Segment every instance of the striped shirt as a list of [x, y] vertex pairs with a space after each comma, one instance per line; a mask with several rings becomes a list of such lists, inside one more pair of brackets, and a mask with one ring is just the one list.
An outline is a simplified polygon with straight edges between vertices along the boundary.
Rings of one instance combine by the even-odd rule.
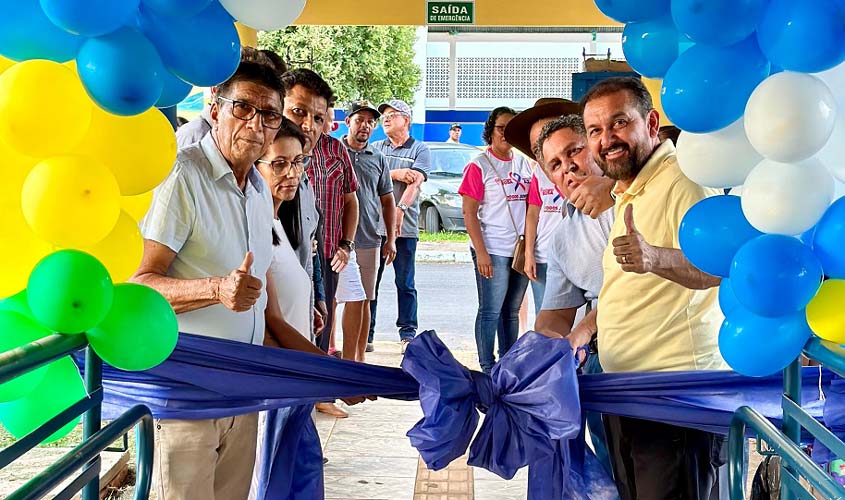
[[346, 149], [338, 139], [322, 134], [318, 140], [313, 152], [312, 159], [306, 171], [313, 188], [318, 208], [323, 217], [322, 247], [321, 251], [323, 258], [328, 259], [332, 258], [339, 242], [342, 238], [342, 223], [344, 199], [345, 194], [354, 193], [358, 188], [358, 182], [349, 156]]
[[[409, 168], [421, 172], [427, 181], [431, 167], [431, 155], [428, 146], [423, 142], [410, 137], [401, 145], [395, 148], [388, 138], [372, 143], [373, 148], [381, 152], [387, 159], [388, 165], [391, 171], [404, 168]], [[419, 238], [419, 195], [405, 212], [403, 223], [399, 237], [414, 238]], [[399, 203], [408, 184], [393, 180], [393, 190], [395, 201]], [[386, 236], [386, 229], [382, 221], [379, 228], [379, 235]]]

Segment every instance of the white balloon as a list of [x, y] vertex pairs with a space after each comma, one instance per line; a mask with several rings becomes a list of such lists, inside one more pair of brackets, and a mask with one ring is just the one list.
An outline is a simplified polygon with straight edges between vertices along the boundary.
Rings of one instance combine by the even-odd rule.
[[804, 160], [816, 154], [827, 142], [834, 128], [837, 112], [835, 100], [830, 90], [821, 80], [809, 74], [790, 72], [785, 71], [771, 76], [758, 85], [750, 97], [745, 109], [745, 129], [749, 141], [760, 154], [771, 160], [789, 163]]
[[802, 162], [794, 163], [781, 163], [766, 159], [760, 162], [748, 176], [742, 188], [741, 203], [744, 214], [752, 226], [763, 232], [788, 235], [801, 234], [816, 224], [833, 200], [834, 192], [834, 180], [822, 163], [815, 157]]
[[747, 138], [742, 118], [728, 126], [715, 132], [700, 134], [682, 131], [678, 139], [676, 150], [677, 158], [680, 168], [689, 179], [702, 186], [717, 188], [727, 188], [741, 185], [751, 170], [762, 160], [762, 156], [753, 148]]
[[268, 31], [281, 29], [293, 23], [301, 14], [306, 4], [306, 0], [220, 0], [221, 5], [239, 22], [254, 29]]
[[825, 72], [814, 74], [826, 84], [833, 94], [837, 107], [837, 117], [833, 131], [830, 138], [824, 146], [815, 156], [822, 161], [833, 175], [840, 181], [845, 181], [845, 62]]

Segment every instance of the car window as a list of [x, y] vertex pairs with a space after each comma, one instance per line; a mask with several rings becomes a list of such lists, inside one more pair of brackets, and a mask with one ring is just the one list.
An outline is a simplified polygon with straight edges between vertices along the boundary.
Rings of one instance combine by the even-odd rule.
[[477, 155], [479, 151], [473, 149], [463, 148], [432, 148], [431, 153], [432, 161], [431, 174], [436, 174], [454, 176], [462, 176], [465, 166], [469, 163], [471, 159]]

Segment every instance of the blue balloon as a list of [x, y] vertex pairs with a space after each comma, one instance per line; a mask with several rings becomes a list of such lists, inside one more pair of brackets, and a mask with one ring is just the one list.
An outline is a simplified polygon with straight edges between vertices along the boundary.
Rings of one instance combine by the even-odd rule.
[[812, 334], [803, 310], [786, 316], [771, 318], [756, 315], [741, 307], [736, 307], [724, 321], [719, 332], [719, 346], [722, 356], [734, 371], [747, 376], [758, 377], [770, 375], [782, 370], [797, 358]]
[[0, 0], [0, 12], [4, 12], [0, 19], [0, 54], [10, 59], [21, 61], [33, 59], [46, 59], [62, 63], [73, 59], [86, 38], [71, 34], [57, 27], [47, 17], [36, 0]]
[[838, 199], [830, 206], [817, 224], [813, 238], [813, 251], [821, 263], [825, 275], [831, 278], [840, 279], [845, 279], [845, 197]]
[[70, 33], [90, 37], [100, 36], [113, 32], [130, 20], [138, 7], [140, 0], [40, 0], [41, 7], [48, 18], [57, 26]]
[[595, 4], [604, 14], [613, 19], [623, 23], [644, 21], [661, 16], [669, 12], [670, 6], [670, 0], [595, 0]]
[[752, 226], [743, 214], [740, 196], [721, 195], [703, 199], [691, 207], [683, 217], [679, 230], [679, 241], [681, 249], [689, 261], [697, 268], [712, 275], [724, 277], [729, 276], [732, 261], [737, 251], [747, 242], [763, 234]]
[[750, 36], [755, 30], [761, 18], [766, 4], [766, 0], [671, 0], [671, 13], [678, 30], [685, 34], [695, 42], [721, 46], [731, 45], [739, 42]]
[[141, 0], [142, 4], [149, 9], [160, 15], [180, 17], [190, 17], [197, 14], [206, 8], [210, 4], [212, 0]]
[[162, 16], [156, 14], [141, 5], [139, 20], [142, 30], [155, 45], [166, 68], [172, 73], [183, 80], [194, 85], [204, 87], [217, 85], [230, 77], [237, 69], [240, 59], [240, 43], [237, 31], [229, 14], [215, 1], [204, 10], [195, 16], [189, 18]]
[[623, 30], [622, 43], [623, 50], [626, 60], [635, 71], [644, 76], [651, 78], [663, 78], [666, 72], [680, 54], [680, 43], [687, 40], [676, 28], [670, 16], [664, 16], [654, 20], [635, 23], [628, 23]]
[[697, 44], [681, 54], [665, 75], [661, 92], [662, 104], [668, 118], [677, 126], [683, 130], [696, 133], [706, 133], [721, 129], [736, 121], [743, 115], [747, 101], [757, 85], [769, 75], [770, 64], [758, 47], [756, 38], [752, 36], [734, 45], [726, 47], [719, 47], [703, 44]]
[[737, 300], [732, 288], [729, 278], [723, 278], [720, 284], [718, 294], [718, 299], [721, 311], [722, 311], [723, 315], [727, 316], [738, 307], [742, 307]]
[[757, 29], [757, 34], [762, 51], [774, 64], [786, 70], [809, 73], [820, 72], [834, 67], [845, 59], [845, 14], [830, 0], [799, 1], [793, 0], [771, 0]]
[[162, 108], [174, 106], [186, 98], [189, 94], [193, 87], [166, 70], [164, 70], [161, 76], [163, 87], [161, 95], [155, 105], [157, 107]]
[[140, 31], [130, 28], [122, 28], [116, 32], [100, 37], [90, 39], [82, 46], [77, 57], [77, 67], [80, 78], [90, 97], [102, 108], [114, 114], [127, 116], [141, 113], [154, 105], [162, 93], [162, 75], [166, 72], [154, 45]]
[[776, 317], [791, 314], [804, 309], [820, 287], [823, 277], [821, 264], [809, 247], [794, 237], [782, 235], [766, 234], [747, 242], [735, 255], [730, 272], [731, 285], [738, 301], [753, 313], [768, 317]]

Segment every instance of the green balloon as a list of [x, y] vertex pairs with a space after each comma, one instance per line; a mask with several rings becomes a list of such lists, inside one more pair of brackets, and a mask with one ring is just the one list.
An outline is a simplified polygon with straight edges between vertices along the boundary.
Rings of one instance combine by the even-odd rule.
[[[52, 332], [30, 319], [16, 312], [5, 310], [0, 310], [0, 352], [11, 350], [52, 334]], [[21, 398], [36, 388], [45, 376], [48, 367], [42, 367], [35, 370], [19, 376], [0, 385], [0, 402], [7, 402]]]
[[137, 371], [149, 369], [163, 362], [174, 350], [178, 337], [178, 324], [175, 313], [166, 299], [153, 289], [139, 284], [125, 283], [114, 286], [114, 300], [111, 310], [103, 321], [96, 327], [88, 331], [86, 335], [95, 352], [107, 363], [117, 368], [130, 371]]
[[0, 301], [0, 311], [9, 311], [16, 312], [30, 319], [34, 319], [34, 317], [28, 303], [26, 290], [22, 290], [22, 291], [14, 295]]
[[100, 323], [109, 311], [113, 298], [113, 286], [108, 271], [95, 257], [77, 250], [62, 250], [49, 255], [40, 261], [33, 270], [29, 278], [27, 290], [28, 302], [33, 314], [38, 321], [49, 328], [60, 333], [75, 334], [84, 332]]
[[[79, 370], [69, 357], [64, 357], [48, 365], [45, 378], [34, 390], [22, 398], [11, 402], [0, 404], [0, 422], [15, 438], [19, 439], [25, 436], [87, 395]], [[48, 443], [62, 438], [72, 431], [79, 422], [81, 417], [77, 417], [57, 431], [46, 438], [42, 443]]]

